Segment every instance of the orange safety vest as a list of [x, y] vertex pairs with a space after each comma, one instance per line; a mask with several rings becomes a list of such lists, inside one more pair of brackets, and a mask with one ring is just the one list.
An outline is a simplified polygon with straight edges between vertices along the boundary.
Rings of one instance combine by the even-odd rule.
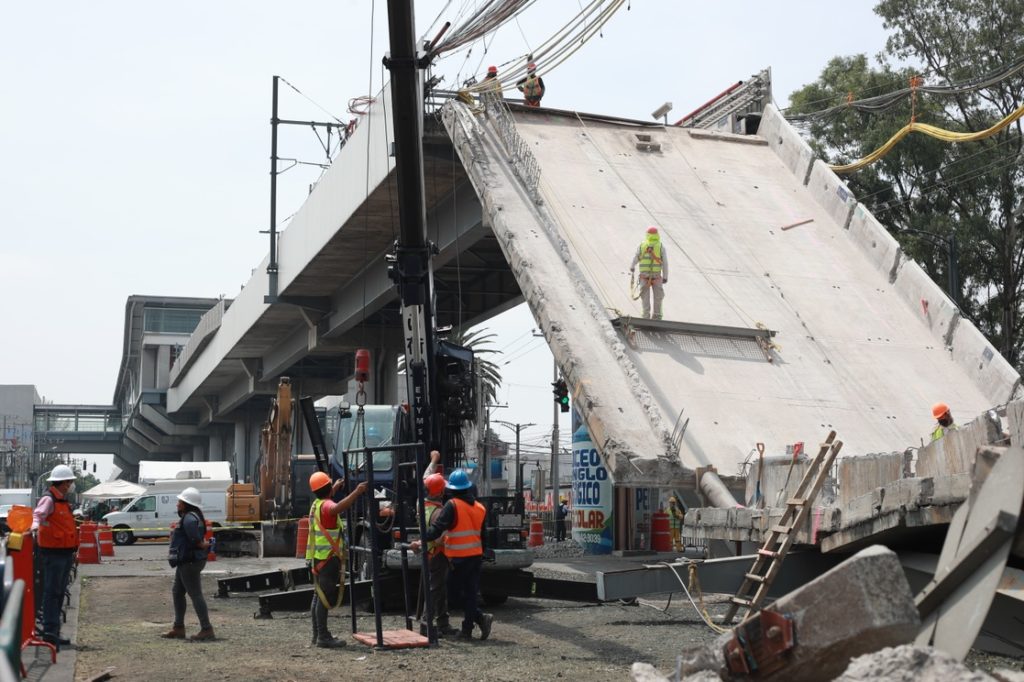
[[541, 86], [539, 78], [535, 76], [528, 76], [522, 86], [522, 91], [526, 100], [535, 100], [539, 99], [543, 96], [544, 92]]
[[53, 499], [53, 512], [41, 522], [38, 531], [38, 540], [40, 548], [51, 549], [78, 549], [78, 535], [73, 515], [67, 500], [59, 496], [59, 492], [52, 488], [46, 494]]
[[479, 556], [483, 554], [481, 539], [481, 532], [486, 513], [485, 507], [480, 502], [475, 502], [471, 505], [458, 497], [451, 500], [455, 506], [456, 516], [455, 526], [446, 532], [444, 538], [445, 555], [450, 558], [458, 558]]

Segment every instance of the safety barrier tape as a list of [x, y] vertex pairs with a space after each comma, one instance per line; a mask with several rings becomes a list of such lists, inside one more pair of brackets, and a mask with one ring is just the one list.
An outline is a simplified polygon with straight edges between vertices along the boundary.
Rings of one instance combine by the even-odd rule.
[[[262, 521], [217, 523], [219, 524], [211, 527], [210, 531], [217, 532], [234, 529], [253, 530], [257, 530], [254, 526], [283, 524], [295, 522], [308, 516]], [[150, 527], [131, 527], [122, 524], [116, 527], [108, 526], [113, 533], [120, 530], [129, 530], [133, 532], [143, 532], [162, 531], [170, 532], [170, 526]], [[98, 533], [100, 528], [97, 524], [96, 529]]]

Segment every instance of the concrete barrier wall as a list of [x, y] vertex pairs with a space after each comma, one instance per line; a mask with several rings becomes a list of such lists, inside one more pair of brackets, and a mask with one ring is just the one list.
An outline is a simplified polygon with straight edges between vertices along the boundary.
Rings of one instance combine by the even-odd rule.
[[812, 149], [774, 106], [768, 105], [762, 114], [762, 118], [758, 130], [758, 136], [764, 138], [776, 154], [796, 177], [801, 183], [805, 183], [811, 168], [814, 156]]
[[807, 188], [815, 200], [824, 208], [835, 223], [842, 228], [847, 228], [854, 208], [857, 202], [852, 193], [836, 174], [823, 161], [819, 159], [814, 162], [807, 184]]
[[915, 261], [907, 260], [900, 266], [895, 283], [895, 290], [915, 314], [931, 331], [938, 345], [946, 345], [946, 338], [955, 318], [959, 318], [959, 312], [945, 293]]
[[959, 429], [948, 433], [942, 438], [919, 449], [915, 472], [917, 477], [932, 477], [936, 478], [958, 474], [970, 474], [977, 448], [998, 442], [1001, 438], [1001, 429], [985, 416], [981, 415]]
[[[762, 494], [764, 498], [764, 506], [770, 507], [783, 506], [798, 486], [810, 463], [810, 459], [804, 455], [800, 457], [790, 470], [792, 456], [773, 456], [765, 458], [764, 476], [761, 482]], [[759, 476], [759, 462], [755, 461], [748, 472], [744, 505], [751, 506], [755, 504], [754, 500]], [[780, 491], [784, 491], [780, 496]]]
[[954, 361], [966, 368], [974, 377], [975, 382], [995, 406], [1021, 397], [1020, 377], [1016, 371], [969, 320], [961, 318], [953, 333], [951, 347]]
[[879, 487], [902, 478], [904, 457], [902, 453], [890, 453], [840, 458], [838, 462], [839, 493], [837, 503], [838, 507], [844, 507], [854, 499], [866, 494]]
[[858, 203], [854, 210], [849, 227], [849, 235], [861, 248], [863, 252], [879, 272], [888, 278], [892, 274], [898, 258], [903, 259], [901, 247], [898, 242], [885, 228], [866, 208], [863, 204]]

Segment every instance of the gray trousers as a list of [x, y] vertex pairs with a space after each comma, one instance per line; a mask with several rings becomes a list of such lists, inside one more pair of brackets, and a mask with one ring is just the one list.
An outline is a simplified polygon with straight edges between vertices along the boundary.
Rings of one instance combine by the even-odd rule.
[[450, 565], [448, 559], [442, 551], [429, 559], [430, 585], [430, 597], [432, 604], [435, 623], [438, 627], [450, 627], [449, 619], [447, 585]]
[[653, 296], [653, 319], [662, 319], [662, 311], [664, 295], [663, 281], [661, 275], [654, 275], [640, 274], [639, 279], [641, 287], [640, 296], [642, 307], [642, 314], [644, 318], [651, 318], [651, 299]]
[[205, 568], [206, 560], [179, 565], [176, 567], [174, 583], [172, 589], [172, 599], [174, 610], [174, 627], [183, 628], [186, 609], [186, 593], [191, 600], [202, 629], [211, 629], [207, 605], [202, 592], [201, 581], [201, 572]]
[[318, 641], [328, 641], [334, 638], [328, 627], [328, 606], [324, 602], [325, 598], [332, 608], [340, 602], [343, 594], [344, 586], [342, 579], [342, 560], [336, 556], [332, 556], [314, 578], [315, 586], [311, 607], [312, 632], [313, 636], [312, 640], [314, 644]]

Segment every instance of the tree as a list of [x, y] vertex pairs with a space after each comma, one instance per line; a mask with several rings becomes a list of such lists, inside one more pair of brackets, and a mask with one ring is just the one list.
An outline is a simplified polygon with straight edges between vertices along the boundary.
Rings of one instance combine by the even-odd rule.
[[[1019, 121], [986, 140], [958, 146], [914, 133], [879, 161], [845, 178], [853, 191], [936, 281], [947, 282], [947, 252], [912, 230], [930, 233], [943, 240], [955, 234], [959, 248], [960, 305], [1013, 366], [1020, 368], [1024, 346], [1022, 327], [1024, 239], [1019, 228], [1022, 133]], [[1024, 50], [1024, 34], [1018, 29], [1024, 19], [1024, 0], [1005, 0], [997, 4], [980, 0], [881, 0], [875, 9], [891, 34], [874, 68], [863, 55], [831, 59], [817, 81], [792, 94], [789, 115], [809, 114], [841, 103], [892, 92], [908, 86], [911, 76], [922, 75], [927, 85], [964, 83], [985, 74], [1003, 72]], [[971, 91], [961, 88], [949, 95], [916, 94], [870, 112], [846, 106], [828, 114], [803, 118], [814, 148], [831, 163], [847, 163], [876, 149], [914, 115], [916, 120], [957, 131], [984, 130], [1024, 104], [1024, 78], [1018, 72]]]

